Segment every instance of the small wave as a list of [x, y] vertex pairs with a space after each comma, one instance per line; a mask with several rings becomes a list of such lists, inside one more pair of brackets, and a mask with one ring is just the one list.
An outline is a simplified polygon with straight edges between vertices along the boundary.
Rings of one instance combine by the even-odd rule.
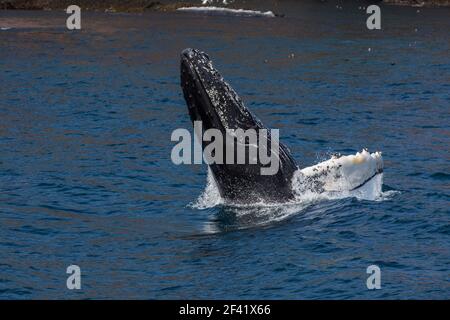
[[272, 11], [267, 11], [265, 12], [252, 10], [240, 9], [233, 9], [221, 7], [216, 7], [212, 6], [210, 7], [182, 7], [177, 9], [177, 11], [191, 12], [211, 14], [226, 15], [240, 16], [249, 17], [267, 17], [271, 18], [276, 16]]
[[389, 201], [393, 199], [396, 196], [400, 194], [401, 194], [401, 192], [397, 190], [387, 190], [389, 191], [384, 191], [379, 194], [380, 195], [373, 200], [376, 201]]
[[443, 172], [438, 172], [430, 175], [430, 176], [432, 179], [445, 181], [450, 180], [450, 174]]
[[1, 32], [2, 31], [6, 31], [12, 29], [11, 27], [0, 27]]

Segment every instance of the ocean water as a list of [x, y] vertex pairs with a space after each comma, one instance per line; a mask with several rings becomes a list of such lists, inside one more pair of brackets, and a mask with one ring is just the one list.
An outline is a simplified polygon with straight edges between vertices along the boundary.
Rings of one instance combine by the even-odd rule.
[[[450, 137], [450, 10], [382, 6], [382, 31], [369, 31], [365, 26], [366, 14], [356, 5], [337, 7], [314, 3], [277, 8], [286, 16], [273, 18], [211, 16], [184, 12], [132, 14], [82, 13], [82, 31], [65, 30], [65, 12], [43, 12], [0, 11], [0, 207], [0, 299], [250, 299], [371, 299], [450, 298], [449, 142]], [[384, 166], [382, 193], [375, 201], [353, 196], [322, 198], [279, 206], [256, 204], [246, 207], [221, 204], [212, 187], [207, 188], [208, 172], [206, 165], [174, 165], [171, 161], [171, 132], [178, 128], [192, 128], [179, 83], [179, 53], [188, 46], [204, 50], [247, 105], [268, 127], [280, 129], [281, 140], [287, 145], [302, 168], [330, 158], [333, 153], [352, 154], [364, 148], [383, 152]], [[66, 289], [66, 268], [73, 264], [81, 267], [81, 290]], [[367, 290], [367, 266], [378, 265], [381, 270], [381, 290]]]

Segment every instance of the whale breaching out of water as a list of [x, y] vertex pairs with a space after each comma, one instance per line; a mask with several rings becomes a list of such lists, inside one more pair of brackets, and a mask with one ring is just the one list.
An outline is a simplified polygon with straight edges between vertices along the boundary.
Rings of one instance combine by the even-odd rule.
[[[258, 156], [256, 162], [243, 164], [233, 163], [210, 163], [209, 166], [222, 199], [233, 203], [268, 202], [284, 202], [294, 199], [298, 193], [311, 191], [317, 193], [351, 191], [362, 187], [376, 176], [381, 175], [384, 168], [380, 152], [370, 154], [365, 150], [355, 155], [345, 156], [335, 156], [328, 160], [311, 167], [300, 169], [286, 146], [279, 141], [277, 153], [278, 169], [274, 175], [261, 175], [261, 168], [267, 167]], [[238, 129], [247, 130], [252, 129], [258, 131], [267, 129], [257, 117], [247, 109], [237, 94], [214, 67], [207, 54], [195, 49], [185, 49], [181, 54], [181, 84], [192, 123], [202, 121], [202, 133], [209, 129], [219, 130], [223, 136], [230, 135], [229, 131]], [[232, 156], [236, 157], [236, 147], [240, 143], [245, 145], [246, 159], [250, 159], [250, 148], [265, 148], [272, 145], [270, 132], [266, 135], [267, 141], [262, 145], [260, 137], [255, 144], [237, 139], [233, 145]], [[212, 142], [200, 139], [203, 150]], [[223, 151], [224, 155], [230, 151], [225, 144]], [[268, 147], [267, 153], [275, 152]]]

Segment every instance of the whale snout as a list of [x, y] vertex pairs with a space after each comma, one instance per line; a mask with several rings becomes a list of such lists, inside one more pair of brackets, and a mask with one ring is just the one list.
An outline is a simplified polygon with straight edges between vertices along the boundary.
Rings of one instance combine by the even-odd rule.
[[206, 63], [210, 62], [209, 56], [205, 53], [197, 49], [187, 48], [181, 52], [181, 59], [182, 63], [185, 62], [195, 63], [197, 62]]
[[205, 57], [209, 59], [208, 55], [204, 52], [197, 49], [189, 48], [187, 48], [183, 50], [182, 49], [181, 56], [184, 57], [191, 59], [196, 56], [201, 56]]
[[181, 58], [183, 58], [192, 59], [194, 55], [197, 50], [191, 48], [188, 48], [184, 49], [181, 53]]

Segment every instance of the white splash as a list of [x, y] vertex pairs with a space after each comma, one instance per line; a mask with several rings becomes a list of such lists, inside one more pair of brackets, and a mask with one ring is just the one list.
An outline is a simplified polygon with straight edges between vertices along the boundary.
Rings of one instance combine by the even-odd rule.
[[353, 197], [361, 200], [382, 201], [390, 200], [400, 192], [391, 190], [386, 192], [382, 192], [383, 176], [383, 164], [381, 152], [370, 153], [364, 150], [353, 155], [343, 156], [334, 156], [313, 166], [296, 171], [292, 180], [292, 186], [295, 196], [293, 200], [283, 203], [270, 203], [262, 201], [245, 204], [226, 203], [221, 197], [211, 170], [208, 169], [207, 185], [204, 191], [191, 207], [202, 210], [218, 206], [220, 212], [224, 213], [231, 221], [224, 223], [217, 221], [217, 216], [212, 216], [203, 226], [204, 232], [209, 233], [221, 232], [228, 229], [239, 229], [267, 225], [287, 218], [302, 212], [311, 217], [323, 214], [328, 206], [333, 205], [325, 200], [335, 200]]
[[[275, 203], [268, 203], [263, 201], [249, 204], [225, 204], [237, 207], [248, 207], [275, 206], [311, 203], [321, 200], [340, 199], [350, 197], [354, 197], [363, 200], [378, 200], [385, 196], [382, 192], [383, 176], [382, 172], [383, 166], [383, 160], [380, 152], [369, 153], [366, 149], [353, 155], [343, 156], [333, 156], [329, 159], [318, 164], [296, 171], [292, 179], [292, 189], [295, 195], [295, 199], [285, 204]], [[208, 172], [206, 188], [196, 201], [191, 207], [198, 209], [207, 209], [226, 202], [221, 197], [211, 170], [208, 167]]]
[[212, 14], [231, 15], [235, 16], [254, 17], [268, 17], [272, 18], [276, 15], [271, 11], [267, 11], [265, 12], [252, 10], [240, 9], [233, 9], [229, 8], [219, 7], [209, 6], [211, 7], [181, 7], [177, 9], [177, 11], [190, 12], [205, 13]]
[[191, 207], [198, 209], [205, 209], [213, 207], [223, 203], [223, 200], [220, 195], [217, 185], [210, 168], [208, 166], [207, 182], [205, 190], [203, 192], [195, 202], [191, 204]]
[[[202, 0], [202, 4], [204, 5], [208, 4], [212, 4], [213, 2], [213, 0]], [[227, 0], [223, 0], [221, 1], [216, 1], [218, 2], [222, 2], [224, 5], [228, 5], [229, 4]], [[231, 0], [232, 3], [235, 0]]]

